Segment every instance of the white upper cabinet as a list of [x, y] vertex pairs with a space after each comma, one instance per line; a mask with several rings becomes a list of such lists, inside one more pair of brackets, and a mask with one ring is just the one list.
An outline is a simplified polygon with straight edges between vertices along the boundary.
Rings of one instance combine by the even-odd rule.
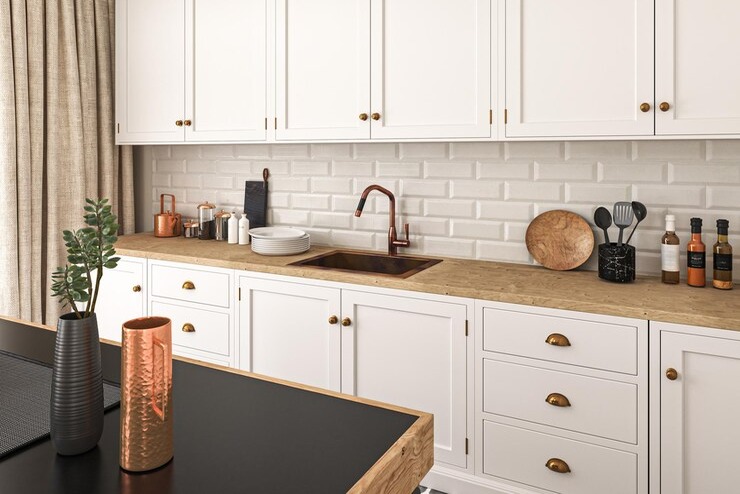
[[736, 62], [737, 50], [740, 45], [740, 2], [721, 0], [656, 0], [656, 111], [656, 134], [673, 135], [719, 134], [740, 134], [740, 65]]
[[278, 0], [276, 16], [276, 140], [483, 138], [492, 136], [488, 113], [491, 107], [491, 0]]
[[[366, 139], [370, 137], [370, 123], [368, 117], [370, 101], [370, 0], [277, 0], [276, 42], [276, 140], [340, 139]], [[360, 114], [366, 115], [362, 121]]]
[[491, 105], [491, 0], [374, 0], [372, 4], [371, 41], [372, 64], [371, 133], [373, 138], [389, 139], [406, 138], [472, 138], [491, 137], [489, 113]]
[[267, 17], [267, 0], [118, 0], [117, 5], [116, 107], [117, 143], [210, 142], [264, 140], [266, 136], [266, 27]]
[[175, 142], [184, 140], [183, 126], [176, 126], [176, 121], [184, 121], [184, 110], [185, 90], [183, 76], [185, 69], [185, 55], [183, 47], [185, 32], [185, 0], [117, 0], [116, 6], [116, 140], [121, 143], [136, 142]]
[[651, 135], [654, 130], [653, 24], [654, 20], [653, 0], [560, 0], [556, 2], [533, 0], [506, 0], [506, 107], [508, 111], [506, 137], [545, 137]]

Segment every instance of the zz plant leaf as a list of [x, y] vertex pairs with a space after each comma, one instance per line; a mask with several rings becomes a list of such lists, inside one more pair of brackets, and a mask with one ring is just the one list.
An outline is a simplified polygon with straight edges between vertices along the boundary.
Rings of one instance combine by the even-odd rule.
[[[104, 270], [115, 268], [120, 258], [115, 256], [114, 244], [117, 240], [118, 225], [117, 220], [107, 199], [94, 200], [87, 198], [83, 216], [86, 226], [78, 230], [64, 230], [62, 235], [67, 251], [67, 264], [63, 267], [59, 267], [52, 273], [52, 295], [58, 298], [63, 307], [70, 306], [78, 318], [87, 318], [94, 313]], [[84, 304], [84, 309], [80, 309], [77, 303]]]

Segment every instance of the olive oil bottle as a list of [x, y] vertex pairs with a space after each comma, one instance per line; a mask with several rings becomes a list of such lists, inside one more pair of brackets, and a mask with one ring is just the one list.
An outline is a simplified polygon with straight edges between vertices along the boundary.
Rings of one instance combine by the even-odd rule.
[[687, 245], [687, 285], [697, 287], [704, 287], [706, 283], [706, 271], [705, 264], [706, 258], [705, 245], [702, 241], [702, 218], [691, 218], [691, 239]]
[[678, 284], [680, 280], [680, 241], [675, 232], [675, 215], [666, 215], [665, 219], [666, 223], [666, 231], [661, 240], [661, 261], [662, 267], [661, 278], [663, 283], [672, 284]]
[[718, 239], [713, 248], [713, 258], [714, 262], [713, 277], [713, 287], [715, 288], [728, 290], [733, 288], [733, 276], [732, 269], [733, 265], [732, 252], [732, 247], [728, 242], [728, 235], [729, 221], [725, 219], [717, 219], [717, 227]]

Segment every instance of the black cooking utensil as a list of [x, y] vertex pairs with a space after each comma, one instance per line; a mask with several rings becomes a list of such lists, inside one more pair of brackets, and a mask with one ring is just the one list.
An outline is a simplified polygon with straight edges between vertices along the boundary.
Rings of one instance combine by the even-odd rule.
[[608, 229], [612, 224], [612, 218], [611, 214], [607, 208], [603, 207], [598, 207], [594, 214], [594, 220], [596, 225], [603, 230], [606, 244], [610, 244], [608, 233]]
[[635, 218], [637, 219], [637, 223], [634, 226], [628, 238], [627, 239], [626, 244], [630, 244], [629, 243], [637, 227], [642, 220], [644, 220], [647, 215], [647, 209], [645, 205], [637, 201], [633, 201], [632, 206]]
[[263, 171], [263, 181], [245, 181], [245, 192], [244, 211], [248, 216], [250, 229], [266, 226], [267, 197], [268, 191], [268, 183], [269, 171], [266, 167]]

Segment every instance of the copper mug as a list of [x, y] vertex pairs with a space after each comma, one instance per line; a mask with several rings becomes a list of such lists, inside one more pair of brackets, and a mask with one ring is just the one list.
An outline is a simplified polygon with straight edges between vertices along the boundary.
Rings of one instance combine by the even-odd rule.
[[172, 347], [171, 320], [164, 317], [142, 317], [124, 322], [122, 329], [121, 369], [120, 454], [119, 458], [120, 466], [127, 471], [139, 472], [157, 468], [169, 462], [173, 456], [172, 372]]
[[[160, 213], [154, 215], [154, 237], [175, 237], [180, 235], [182, 227], [182, 216], [180, 213], [176, 213], [176, 203], [175, 196], [171, 194], [161, 194], [160, 199]], [[172, 209], [165, 212], [164, 205], [164, 199], [166, 196], [171, 197], [172, 204]]]

